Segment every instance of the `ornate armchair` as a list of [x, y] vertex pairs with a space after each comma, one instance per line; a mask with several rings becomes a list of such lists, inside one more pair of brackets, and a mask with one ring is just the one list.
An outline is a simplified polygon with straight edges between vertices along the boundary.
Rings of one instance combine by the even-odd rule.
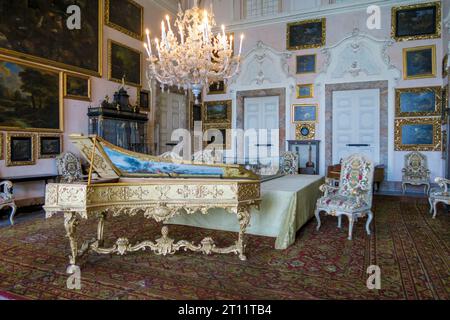
[[370, 236], [370, 224], [373, 218], [373, 214], [371, 210], [372, 204], [372, 187], [374, 172], [374, 166], [372, 162], [362, 155], [354, 154], [343, 161], [340, 175], [339, 188], [327, 183], [321, 186], [320, 190], [325, 194], [317, 201], [315, 215], [318, 223], [317, 230], [321, 227], [320, 212], [326, 212], [326, 214], [338, 217], [338, 227], [341, 228], [341, 219], [342, 215], [346, 215], [349, 221], [348, 240], [352, 239], [353, 226], [357, 219], [368, 215], [366, 226], [366, 232]]
[[446, 204], [450, 204], [450, 194], [448, 191], [448, 185], [450, 184], [450, 180], [444, 178], [438, 177], [434, 181], [440, 186], [437, 188], [432, 188], [430, 191], [428, 200], [430, 205], [430, 213], [434, 213], [433, 214], [432, 218], [435, 218], [437, 213], [437, 204], [441, 202]]
[[430, 180], [430, 171], [427, 166], [427, 159], [425, 155], [419, 152], [411, 152], [405, 155], [405, 166], [402, 171], [403, 174], [402, 179], [402, 187], [403, 193], [406, 193], [406, 184], [417, 185], [425, 185], [425, 193], [428, 194], [430, 187], [429, 178]]
[[280, 173], [285, 174], [298, 174], [298, 154], [294, 152], [288, 151], [287, 151], [282, 154], [281, 158]]
[[13, 195], [12, 194], [12, 186], [13, 186], [12, 182], [8, 181], [2, 181], [4, 182], [0, 182], [0, 209], [4, 208], [5, 207], [9, 207], [11, 208], [10, 221], [11, 225], [14, 225], [14, 216], [16, 212], [17, 208], [16, 204], [15, 204]]
[[61, 180], [64, 182], [70, 183], [82, 180], [83, 177], [80, 160], [71, 152], [66, 152], [56, 157], [56, 162], [58, 175], [62, 176]]

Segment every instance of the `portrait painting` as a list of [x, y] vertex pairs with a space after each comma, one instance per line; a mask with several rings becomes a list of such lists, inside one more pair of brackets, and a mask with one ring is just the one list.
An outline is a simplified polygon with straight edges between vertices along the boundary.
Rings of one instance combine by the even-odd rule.
[[317, 48], [321, 47], [325, 45], [326, 37], [326, 21], [326, 18], [316, 19], [292, 23], [287, 24], [287, 50], [296, 50], [312, 48]]
[[411, 5], [396, 7], [392, 7], [392, 37], [397, 41], [428, 39], [439, 38], [441, 35], [441, 5], [439, 1], [430, 3]]
[[316, 57], [315, 53], [310, 55], [300, 55], [296, 57], [296, 73], [298, 74], [311, 73], [315, 73], [316, 71]]
[[[0, 1], [0, 53], [20, 58], [31, 62], [37, 62], [91, 75], [101, 76], [101, 51], [102, 37], [101, 0], [80, 0], [22, 1]], [[67, 28], [74, 19], [70, 19], [74, 13], [66, 9], [75, 3], [80, 9], [81, 17], [79, 18], [80, 28]]]
[[150, 111], [150, 91], [146, 90], [140, 90], [139, 93], [139, 108], [144, 111]]
[[436, 48], [433, 44], [433, 46], [427, 46], [412, 48], [407, 48], [403, 50], [404, 79], [408, 79], [427, 78], [436, 76]]
[[313, 105], [293, 105], [292, 108], [292, 122], [294, 123], [315, 122], [317, 121], [317, 105], [311, 104]]
[[141, 76], [142, 54], [140, 51], [126, 46], [111, 40], [108, 40], [108, 55], [109, 73], [108, 78], [109, 80], [121, 83], [124, 77], [126, 84], [134, 86], [141, 86]]
[[431, 118], [402, 118], [395, 120], [395, 151], [441, 151], [441, 128], [440, 119], [435, 117]]
[[91, 101], [91, 79], [87, 76], [75, 75], [64, 73], [64, 97], [68, 99], [82, 100]]
[[143, 36], [143, 20], [144, 8], [136, 2], [132, 0], [105, 0], [105, 23], [106, 25], [126, 34], [139, 40], [142, 40]]
[[441, 114], [442, 102], [441, 95], [442, 97], [441, 87], [425, 87], [423, 88], [414, 88], [396, 89], [396, 117], [432, 116], [438, 116]]
[[309, 98], [313, 98], [314, 94], [313, 92], [314, 90], [313, 84], [300, 84], [302, 85], [297, 85], [297, 97], [298, 99]]
[[223, 81], [220, 81], [216, 82], [212, 82], [214, 83], [210, 84], [208, 94], [212, 95], [213, 94], [222, 94], [226, 93], [226, 89], [225, 82]]
[[223, 101], [205, 102], [204, 105], [203, 122], [208, 123], [231, 123], [231, 100], [226, 100], [228, 101]]
[[36, 161], [35, 155], [35, 151], [36, 139], [35, 135], [31, 133], [12, 133], [7, 135], [7, 140], [6, 147], [7, 151], [6, 164], [8, 166], [34, 165]]
[[18, 63], [13, 60], [0, 59], [0, 129], [7, 130], [29, 130], [52, 131], [62, 131], [63, 121], [62, 122], [63, 102], [62, 93], [60, 89], [62, 85], [62, 74], [38, 67], [23, 63]]
[[61, 154], [62, 150], [61, 136], [59, 135], [45, 135], [41, 134], [39, 135], [38, 144], [38, 148], [39, 158], [53, 158]]

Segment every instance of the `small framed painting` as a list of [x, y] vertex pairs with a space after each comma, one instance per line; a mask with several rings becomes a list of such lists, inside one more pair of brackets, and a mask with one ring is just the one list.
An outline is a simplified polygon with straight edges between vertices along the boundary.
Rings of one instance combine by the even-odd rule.
[[404, 118], [395, 120], [395, 151], [441, 151], [441, 122], [439, 118]]
[[317, 48], [321, 47], [325, 45], [326, 37], [326, 21], [325, 17], [320, 19], [316, 19], [297, 22], [293, 23], [289, 23], [287, 26], [287, 50], [298, 50], [312, 48]]
[[391, 17], [392, 25], [392, 37], [397, 41], [402, 41], [441, 38], [441, 2], [435, 2], [418, 4], [395, 7], [392, 8], [392, 19]]
[[315, 136], [315, 124], [313, 123], [299, 123], [297, 124], [296, 125], [296, 140], [314, 140]]
[[38, 158], [40, 159], [53, 158], [61, 154], [62, 152], [62, 136], [60, 135], [43, 134], [39, 134], [38, 143]]
[[141, 74], [142, 56], [142, 52], [130, 47], [121, 44], [112, 40], [108, 39], [108, 80], [122, 83], [122, 78], [127, 85], [141, 87]]
[[226, 92], [226, 86], [224, 81], [217, 81], [219, 82], [214, 82], [211, 84], [210, 84], [208, 92], [209, 95], [218, 94], [225, 94]]
[[302, 85], [297, 85], [297, 99], [312, 98], [313, 98], [314, 94], [314, 88], [313, 84], [300, 84]]
[[150, 99], [151, 99], [149, 90], [139, 90], [139, 102], [138, 104], [141, 111], [150, 111]]
[[318, 109], [316, 104], [297, 104], [292, 106], [292, 122], [295, 123], [310, 123], [317, 122], [317, 117]]
[[34, 165], [36, 162], [36, 135], [31, 133], [8, 133], [6, 141], [6, 166], [15, 166]]
[[200, 104], [195, 104], [194, 101], [190, 101], [190, 118], [189, 123], [190, 121], [190, 127], [192, 131], [194, 128], [195, 122], [203, 121], [202, 120], [202, 105]]
[[441, 115], [442, 103], [442, 96], [441, 87], [424, 87], [422, 88], [414, 88], [396, 89], [396, 117], [406, 117], [429, 116], [437, 116]]
[[225, 101], [221, 101], [205, 102], [203, 110], [203, 122], [208, 123], [231, 123], [232, 100], [227, 100]]
[[138, 40], [142, 40], [143, 36], [143, 22], [144, 8], [136, 2], [132, 0], [105, 0], [105, 23], [106, 25], [132, 37]]
[[206, 140], [208, 140], [204, 142], [204, 147], [209, 146], [219, 147], [223, 150], [231, 149], [231, 130], [230, 124], [208, 124], [204, 126]]
[[448, 54], [446, 54], [443, 59], [442, 68], [442, 77], [445, 78], [448, 76]]
[[315, 73], [316, 71], [316, 57], [315, 53], [310, 55], [300, 55], [296, 57], [296, 73], [298, 74]]
[[405, 80], [423, 78], [430, 78], [436, 76], [436, 49], [435, 44], [431, 46], [424, 46], [412, 48], [407, 48], [403, 49], [403, 71]]
[[64, 73], [64, 98], [71, 99], [80, 100], [91, 101], [91, 81], [90, 77], [86, 76], [79, 75], [75, 75]]

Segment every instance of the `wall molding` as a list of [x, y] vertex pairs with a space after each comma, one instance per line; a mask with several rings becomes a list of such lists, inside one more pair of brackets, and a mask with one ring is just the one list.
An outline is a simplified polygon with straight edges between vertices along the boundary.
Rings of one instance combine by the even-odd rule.
[[165, 0], [151, 0], [151, 2], [152, 2], [161, 8], [167, 10], [171, 13], [175, 15], [176, 15], [178, 11], [178, 7], [176, 3], [173, 2], [175, 1]]

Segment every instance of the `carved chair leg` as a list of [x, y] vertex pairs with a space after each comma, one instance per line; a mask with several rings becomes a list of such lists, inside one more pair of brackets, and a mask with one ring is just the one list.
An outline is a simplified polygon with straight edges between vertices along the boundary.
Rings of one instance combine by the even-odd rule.
[[245, 246], [246, 248], [245, 239], [245, 233], [250, 221], [250, 214], [249, 209], [242, 209], [238, 210], [238, 217], [240, 228], [238, 239], [237, 244], [236, 242], [238, 253], [239, 251], [239, 259], [243, 261], [247, 260], [245, 253]]
[[402, 183], [402, 193], [405, 194], [406, 190], [406, 184]]
[[370, 236], [371, 233], [370, 228], [370, 224], [373, 218], [373, 213], [370, 209], [368, 212], [368, 216], [366, 224], [366, 231], [369, 236]]
[[430, 207], [429, 213], [432, 214], [434, 209], [433, 204], [434, 199], [430, 197], [429, 196], [428, 200]]
[[432, 217], [434, 220], [437, 214], [437, 207], [438, 201], [434, 200], [433, 206], [433, 210], [434, 212]]
[[17, 206], [13, 203], [11, 205], [10, 203], [11, 211], [12, 209], [10, 216], [9, 221], [10, 219], [10, 224], [13, 225], [14, 225], [14, 217], [17, 210]]
[[340, 214], [338, 217], [338, 228], [341, 229], [342, 220], [342, 216]]
[[64, 215], [64, 224], [66, 232], [66, 235], [69, 239], [71, 250], [71, 255], [69, 256], [69, 260], [71, 265], [76, 265], [76, 261], [78, 254], [78, 249], [76, 237], [76, 232], [77, 226], [79, 222], [77, 216], [75, 212], [65, 212]]
[[103, 212], [98, 215], [99, 220], [98, 224], [97, 233], [98, 246], [101, 247], [103, 246], [104, 242], [104, 223], [106, 219], [106, 214], [107, 213]]
[[321, 225], [320, 215], [320, 211], [321, 210], [317, 209], [316, 208], [315, 215], [317, 221], [317, 225], [316, 230], [318, 231], [320, 229]]
[[352, 240], [352, 236], [354, 221], [354, 219], [352, 215], [348, 215], [349, 226], [348, 235], [348, 240]]

